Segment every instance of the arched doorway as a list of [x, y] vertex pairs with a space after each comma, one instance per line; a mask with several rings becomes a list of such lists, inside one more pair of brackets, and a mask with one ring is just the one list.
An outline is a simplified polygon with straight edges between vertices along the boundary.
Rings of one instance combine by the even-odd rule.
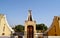
[[34, 27], [32, 25], [28, 25], [27, 30], [27, 38], [34, 38]]

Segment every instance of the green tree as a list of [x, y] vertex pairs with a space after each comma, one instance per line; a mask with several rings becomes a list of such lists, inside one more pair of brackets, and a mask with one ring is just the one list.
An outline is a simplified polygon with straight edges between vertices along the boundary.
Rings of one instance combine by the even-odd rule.
[[36, 24], [36, 30], [45, 30], [43, 31], [47, 30], [48, 27], [44, 24]]
[[14, 31], [17, 32], [24, 32], [24, 26], [22, 25], [15, 25], [17, 26], [13, 27]]

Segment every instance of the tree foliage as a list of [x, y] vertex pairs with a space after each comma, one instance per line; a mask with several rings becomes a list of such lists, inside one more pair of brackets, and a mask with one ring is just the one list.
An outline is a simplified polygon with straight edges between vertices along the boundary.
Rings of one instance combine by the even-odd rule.
[[44, 24], [36, 24], [36, 30], [47, 30], [47, 26]]
[[22, 25], [17, 25], [13, 28], [15, 31], [16, 32], [23, 32], [24, 30], [24, 26]]

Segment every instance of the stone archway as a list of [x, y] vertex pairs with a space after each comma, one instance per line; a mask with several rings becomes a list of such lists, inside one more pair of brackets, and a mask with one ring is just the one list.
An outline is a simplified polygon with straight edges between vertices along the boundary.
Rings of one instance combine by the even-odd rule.
[[36, 20], [35, 22], [32, 18], [32, 15], [31, 10], [28, 10], [29, 14], [28, 12], [28, 20], [25, 21], [25, 30], [24, 34], [25, 38], [36, 38], [35, 34], [36, 32]]
[[27, 28], [27, 38], [34, 38], [34, 27], [32, 25], [28, 25]]

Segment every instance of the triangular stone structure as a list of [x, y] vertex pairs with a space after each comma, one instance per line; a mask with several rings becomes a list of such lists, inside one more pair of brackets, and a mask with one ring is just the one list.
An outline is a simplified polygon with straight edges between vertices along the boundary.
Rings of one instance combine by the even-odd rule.
[[60, 36], [60, 17], [56, 16], [55, 15], [51, 26], [50, 25], [50, 29], [49, 27], [48, 29], [45, 33], [46, 35], [51, 36]]
[[28, 20], [25, 21], [25, 31], [24, 35], [25, 37], [23, 38], [37, 38], [35, 37], [36, 31], [36, 21], [33, 21], [32, 17], [31, 10], [28, 10], [29, 14], [28, 15]]
[[10, 26], [9, 25], [6, 18], [6, 15], [2, 14], [0, 14], [0, 36], [11, 36], [12, 32], [13, 34], [14, 32]]

